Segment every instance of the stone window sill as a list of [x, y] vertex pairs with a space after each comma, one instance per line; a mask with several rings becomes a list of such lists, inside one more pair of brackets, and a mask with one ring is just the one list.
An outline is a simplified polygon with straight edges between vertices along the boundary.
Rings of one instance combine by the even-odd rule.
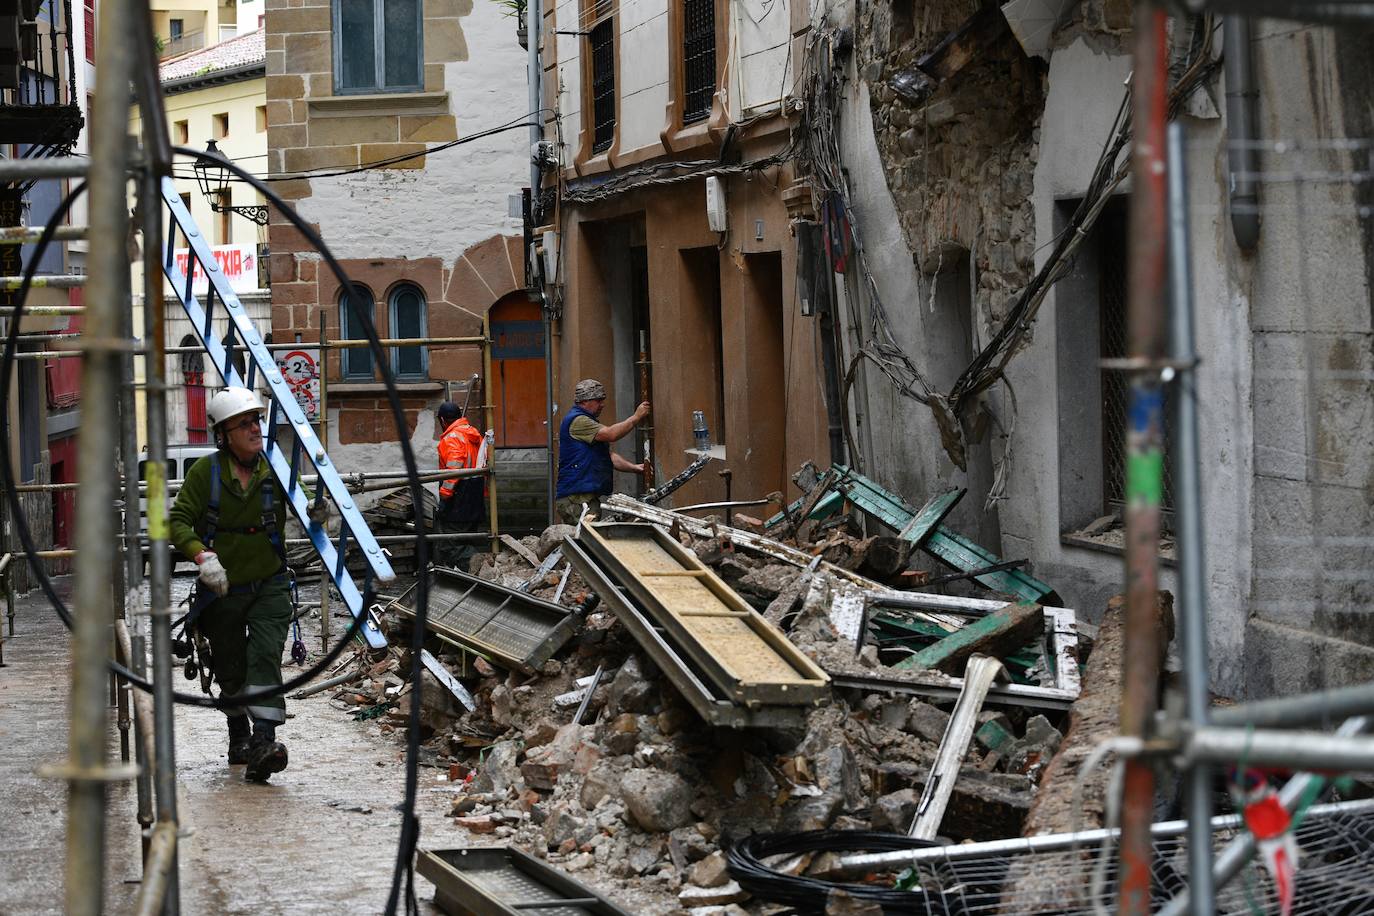
[[[1124, 529], [1118, 528], [1093, 537], [1086, 537], [1076, 532], [1063, 533], [1059, 538], [1062, 546], [1073, 547], [1123, 557], [1125, 553]], [[1174, 542], [1171, 536], [1166, 536], [1158, 554], [1161, 564], [1168, 567], [1176, 567], [1176, 555]]]
[[313, 98], [308, 100], [308, 116], [318, 118], [409, 115], [445, 115], [449, 113], [448, 95], [446, 91], [429, 92], [361, 94]]
[[[329, 382], [327, 389], [329, 397], [365, 396], [374, 397], [386, 394], [386, 385], [380, 382]], [[444, 385], [440, 382], [431, 381], [427, 382], [399, 382], [396, 386], [400, 395], [422, 395], [443, 393]]]

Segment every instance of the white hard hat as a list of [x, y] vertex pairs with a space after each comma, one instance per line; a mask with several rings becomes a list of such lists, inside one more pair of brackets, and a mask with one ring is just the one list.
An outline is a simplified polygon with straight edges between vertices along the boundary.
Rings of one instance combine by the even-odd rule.
[[210, 400], [206, 409], [208, 418], [212, 426], [217, 426], [229, 419], [250, 412], [263, 412], [264, 408], [260, 399], [256, 393], [248, 389], [239, 387], [228, 387], [217, 392]]

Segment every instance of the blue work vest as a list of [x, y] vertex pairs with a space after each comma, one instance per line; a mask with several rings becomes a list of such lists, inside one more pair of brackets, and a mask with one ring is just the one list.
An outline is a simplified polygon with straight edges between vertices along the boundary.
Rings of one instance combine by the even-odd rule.
[[560, 426], [559, 438], [560, 450], [556, 497], [561, 498], [571, 495], [589, 493], [599, 495], [609, 495], [612, 491], [613, 471], [609, 443], [602, 442], [584, 443], [572, 437], [570, 431], [571, 422], [580, 416], [594, 417], [579, 406], [575, 406], [564, 418]]

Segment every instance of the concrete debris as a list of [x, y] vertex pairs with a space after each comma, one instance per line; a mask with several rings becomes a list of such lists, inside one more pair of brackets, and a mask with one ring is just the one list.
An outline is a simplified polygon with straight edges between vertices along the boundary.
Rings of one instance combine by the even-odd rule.
[[749, 896], [736, 881], [730, 881], [717, 887], [702, 887], [686, 886], [679, 893], [678, 899], [683, 906], [690, 908], [737, 903], [747, 900]]
[[[617, 889], [652, 888], [660, 903], [643, 911], [729, 916], [763, 916], [771, 907], [751, 899], [729, 875], [726, 853], [735, 840], [757, 833], [832, 829], [908, 832], [947, 730], [959, 678], [946, 678], [953, 691], [921, 698], [902, 692], [848, 687], [833, 692], [829, 705], [801, 707], [796, 722], [762, 729], [710, 726], [660, 660], [607, 604], [582, 610], [594, 593], [575, 569], [555, 600], [570, 548], [526, 593], [579, 611], [571, 639], [543, 664], [515, 672], [431, 640], [432, 658], [474, 702], [468, 710], [444, 678], [425, 680], [421, 754], [449, 775], [454, 825], [526, 852], [614, 897]], [[975, 615], [946, 613], [954, 599], [902, 613], [909, 629], [872, 630], [870, 595], [892, 593], [864, 575], [899, 581], [911, 545], [893, 538], [857, 537], [843, 523], [826, 527], [813, 518], [799, 527], [818, 540], [787, 543], [643, 505], [675, 526], [677, 539], [824, 672], [861, 670], [885, 678], [901, 658], [927, 658], [938, 672], [980, 650], [1001, 658], [1029, 654], [1050, 617], [1035, 605], [981, 606]], [[1075, 742], [1061, 711], [996, 704], [976, 722], [976, 747], [953, 765], [954, 785], [938, 833], [953, 842], [1019, 836], [1036, 802], [1037, 784], [1055, 772], [1050, 760]], [[357, 680], [332, 690], [357, 710], [385, 709], [375, 727], [403, 741], [408, 724], [409, 618], [393, 612], [384, 618], [394, 645], [384, 663], [357, 663]], [[572, 526], [555, 526], [473, 560], [477, 578], [516, 589], [576, 532]], [[794, 874], [825, 874], [834, 853], [795, 856], [774, 866]], [[825, 901], [826, 913], [877, 913], [867, 902], [836, 892]], [[1112, 658], [1114, 629], [1106, 626], [1087, 669], [1095, 684], [1111, 677], [1095, 663], [1103, 645]], [[1021, 675], [1038, 660], [1029, 656], [1006, 669]], [[585, 699], [582, 725], [570, 721]]]

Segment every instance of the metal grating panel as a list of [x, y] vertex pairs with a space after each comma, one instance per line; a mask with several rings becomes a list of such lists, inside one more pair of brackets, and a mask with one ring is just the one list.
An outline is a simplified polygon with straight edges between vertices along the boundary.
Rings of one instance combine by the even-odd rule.
[[[508, 666], [531, 670], [540, 666], [571, 637], [574, 621], [568, 609], [453, 570], [436, 567], [430, 570], [428, 628]], [[414, 591], [413, 587], [393, 605], [401, 613], [413, 617], [413, 611], [407, 603]]]
[[589, 35], [592, 69], [592, 108], [594, 129], [592, 153], [603, 152], [611, 146], [614, 138], [616, 122], [615, 37], [615, 16], [608, 16], [592, 28]]
[[472, 847], [462, 849], [418, 850], [417, 870], [436, 885], [436, 901], [443, 912], [456, 915], [474, 913], [484, 916], [517, 916], [521, 913], [537, 913], [543, 916], [630, 916], [593, 888], [513, 847]]
[[709, 115], [716, 86], [716, 36], [714, 0], [685, 0], [683, 7], [683, 56], [684, 98], [683, 123], [687, 124], [704, 119]]

